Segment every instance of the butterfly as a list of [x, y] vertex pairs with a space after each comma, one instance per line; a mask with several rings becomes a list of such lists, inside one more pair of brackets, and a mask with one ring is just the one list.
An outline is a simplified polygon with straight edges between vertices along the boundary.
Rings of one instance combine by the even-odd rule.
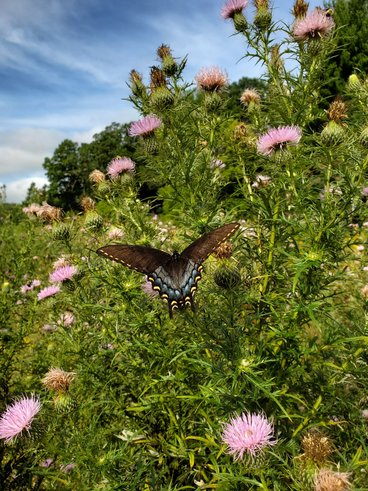
[[174, 251], [172, 255], [154, 248], [137, 245], [107, 245], [95, 251], [100, 255], [114, 261], [121, 263], [131, 269], [147, 275], [147, 279], [151, 283], [153, 290], [159, 292], [161, 298], [168, 303], [169, 314], [171, 318], [173, 309], [177, 308], [181, 309], [188, 305], [195, 311], [193, 295], [197, 288], [197, 284], [200, 279], [203, 268], [202, 264], [208, 257], [212, 253], [240, 227], [239, 223], [230, 223], [205, 234], [191, 244], [181, 253]]

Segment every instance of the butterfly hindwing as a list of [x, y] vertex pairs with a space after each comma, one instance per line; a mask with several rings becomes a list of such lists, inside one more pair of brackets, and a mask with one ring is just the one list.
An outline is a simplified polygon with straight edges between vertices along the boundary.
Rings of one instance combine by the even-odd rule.
[[119, 262], [128, 267], [141, 273], [148, 274], [155, 270], [159, 266], [171, 260], [171, 255], [160, 250], [149, 247], [134, 245], [118, 245], [110, 245], [102, 247], [96, 251], [100, 255], [114, 261]]
[[217, 229], [207, 233], [203, 235], [198, 239], [191, 244], [183, 251], [181, 255], [186, 258], [192, 259], [196, 263], [201, 263], [206, 260], [209, 255], [213, 252], [239, 228], [240, 224], [235, 222], [223, 226]]

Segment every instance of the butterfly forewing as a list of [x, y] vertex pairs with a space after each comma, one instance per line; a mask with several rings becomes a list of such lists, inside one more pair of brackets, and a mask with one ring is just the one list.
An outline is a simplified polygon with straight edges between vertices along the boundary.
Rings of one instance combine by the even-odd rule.
[[184, 250], [180, 256], [190, 259], [199, 264], [206, 260], [208, 256], [218, 248], [220, 244], [221, 244], [231, 236], [232, 236], [239, 227], [239, 223], [230, 223], [219, 228], [213, 231], [209, 232], [205, 234], [195, 241]]
[[148, 247], [135, 245], [109, 245], [100, 248], [96, 252], [100, 255], [114, 261], [121, 263], [126, 266], [141, 273], [148, 274], [156, 270], [159, 266], [167, 263], [171, 259], [171, 255], [160, 250]]

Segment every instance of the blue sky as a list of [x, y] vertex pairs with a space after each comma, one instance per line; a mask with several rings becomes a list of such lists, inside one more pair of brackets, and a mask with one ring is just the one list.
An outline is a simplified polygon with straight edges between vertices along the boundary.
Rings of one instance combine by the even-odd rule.
[[[114, 121], [121, 123], [132, 121], [139, 117], [128, 101], [123, 100], [129, 93], [126, 83], [132, 67], [144, 75], [147, 82], [149, 69], [156, 61], [156, 48], [162, 43], [170, 45], [175, 57], [189, 56], [184, 77], [191, 82], [199, 69], [205, 66], [217, 65], [226, 70], [232, 82], [244, 76], [254, 77], [261, 76], [262, 68], [242, 58], [245, 51], [244, 37], [233, 35], [232, 22], [221, 19], [220, 12], [224, 0], [1, 0], [0, 33], [0, 184], [7, 184], [7, 202], [21, 202], [31, 182], [41, 185], [47, 182], [42, 165], [45, 157], [52, 156], [54, 150], [63, 139], [69, 138], [80, 143], [91, 141], [92, 136]], [[290, 22], [293, 0], [273, 0], [275, 18]], [[324, 3], [310, 0], [310, 7]], [[247, 9], [254, 10], [250, 4]]]

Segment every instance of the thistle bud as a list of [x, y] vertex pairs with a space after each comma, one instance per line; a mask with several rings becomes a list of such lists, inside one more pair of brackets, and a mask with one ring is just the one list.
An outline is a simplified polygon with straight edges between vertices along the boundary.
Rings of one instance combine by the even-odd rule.
[[84, 212], [86, 212], [95, 208], [95, 201], [91, 198], [89, 196], [85, 196], [80, 199], [80, 205]]
[[294, 4], [292, 12], [295, 18], [298, 19], [304, 18], [306, 15], [308, 10], [309, 4], [303, 0], [296, 0]]
[[233, 17], [233, 21], [235, 30], [238, 32], [243, 33], [247, 31], [248, 25], [247, 21], [243, 13], [241, 12], [236, 12]]
[[272, 14], [269, 8], [269, 0], [253, 0], [256, 8], [256, 12], [254, 20], [254, 24], [258, 29], [263, 30], [267, 30], [270, 26], [272, 19]]
[[303, 437], [301, 444], [304, 451], [303, 457], [317, 464], [320, 464], [326, 461], [332, 452], [332, 444], [329, 438], [322, 434], [316, 431], [311, 431]]
[[105, 179], [105, 174], [99, 170], [97, 169], [96, 169], [89, 174], [89, 178], [90, 182], [97, 184], [104, 181]]
[[223, 260], [223, 264], [216, 269], [214, 273], [214, 280], [216, 284], [221, 288], [227, 289], [231, 289], [240, 284], [241, 282], [241, 276], [239, 270], [228, 262]]
[[141, 144], [145, 153], [149, 155], [153, 155], [157, 153], [159, 149], [159, 145], [156, 139], [152, 136], [147, 136], [141, 140]]
[[339, 122], [343, 119], [347, 119], [347, 113], [346, 115], [347, 108], [345, 103], [342, 99], [341, 97], [337, 96], [332, 102], [326, 112], [327, 114], [328, 119], [332, 121]]
[[270, 61], [272, 66], [280, 73], [284, 65], [280, 52], [279, 45], [275, 44], [277, 45], [272, 46], [271, 51], [271, 59]]
[[71, 235], [70, 232], [70, 228], [67, 224], [63, 223], [58, 223], [53, 226], [52, 229], [51, 234], [52, 232], [52, 238], [55, 240], [61, 240], [59, 241], [65, 240], [69, 240]]
[[86, 213], [85, 218], [85, 222], [84, 222], [86, 227], [97, 230], [98, 229], [102, 227], [103, 223], [103, 218], [97, 213], [96, 212], [91, 210]]
[[143, 83], [142, 81], [142, 77], [137, 71], [133, 69], [130, 73], [130, 87], [133, 94], [137, 97], [141, 97], [145, 95], [146, 95], [146, 88]]
[[170, 76], [175, 75], [175, 74], [177, 70], [177, 64], [172, 56], [170, 47], [166, 45], [163, 44], [158, 48], [157, 53], [162, 62], [162, 69], [165, 75]]
[[324, 144], [328, 146], [332, 146], [341, 144], [344, 140], [345, 135], [345, 131], [343, 127], [339, 124], [331, 120], [324, 128], [321, 133], [321, 139]]
[[159, 87], [152, 91], [149, 101], [151, 105], [154, 110], [161, 111], [171, 106], [174, 102], [174, 96], [171, 92], [167, 87]]
[[159, 87], [166, 87], [166, 80], [164, 72], [159, 68], [155, 66], [154, 65], [151, 69], [150, 75], [151, 87], [152, 92]]
[[353, 74], [349, 76], [348, 81], [348, 87], [350, 90], [357, 91], [361, 89], [362, 88], [362, 84], [359, 78], [356, 74]]

